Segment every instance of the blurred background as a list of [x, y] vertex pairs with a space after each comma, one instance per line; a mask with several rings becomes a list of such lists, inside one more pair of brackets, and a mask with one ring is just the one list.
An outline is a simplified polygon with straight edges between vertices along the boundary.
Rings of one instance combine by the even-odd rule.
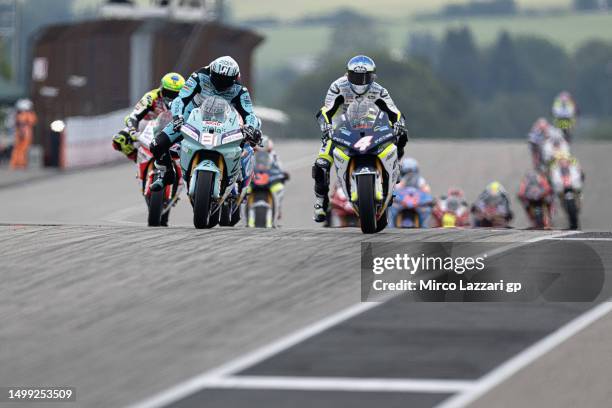
[[[537, 117], [550, 117], [553, 100], [563, 89], [571, 92], [581, 113], [573, 134], [585, 172], [599, 176], [589, 180], [592, 192], [585, 207], [606, 201], [612, 193], [596, 156], [606, 162], [612, 139], [612, 0], [451, 0], [413, 1], [317, 0], [286, 5], [283, 1], [211, 0], [0, 0], [0, 179], [8, 185], [49, 173], [49, 169], [73, 169], [115, 162], [126, 164], [122, 155], [109, 148], [111, 136], [121, 127], [122, 119], [144, 93], [158, 86], [161, 75], [172, 70], [186, 75], [221, 55], [233, 55], [241, 65], [242, 79], [254, 96], [256, 113], [263, 118], [264, 132], [277, 140], [309, 139], [310, 146], [292, 149], [283, 159], [304, 158], [302, 191], [311, 190], [308, 167], [320, 135], [314, 116], [331, 81], [343, 74], [348, 57], [361, 53], [371, 55], [377, 63], [380, 83], [388, 89], [406, 118], [413, 143], [408, 147], [420, 162], [437, 195], [453, 184], [466, 188], [467, 196], [475, 197], [485, 183], [498, 178], [514, 193], [521, 175], [529, 168], [526, 136]], [[12, 172], [8, 169], [14, 143], [15, 103], [22, 98], [30, 98], [36, 118], [30, 146], [18, 146], [20, 152], [27, 149], [27, 172]], [[487, 140], [481, 158], [490, 162], [477, 165], [467, 160]], [[445, 148], [450, 147], [447, 160], [438, 160]], [[456, 141], [466, 148], [460, 153], [454, 148]], [[513, 171], [500, 171], [500, 162]], [[419, 146], [419, 142], [434, 142], [431, 146]]]
[[[243, 80], [253, 88], [257, 105], [278, 109], [291, 119], [291, 128], [276, 133], [295, 138], [318, 137], [313, 117], [331, 80], [341, 75], [348, 56], [358, 53], [370, 53], [378, 64], [380, 82], [390, 90], [408, 120], [412, 135], [417, 138], [523, 138], [536, 117], [548, 115], [553, 97], [564, 88], [573, 93], [581, 112], [577, 138], [606, 139], [612, 134], [612, 0], [436, 0], [425, 2], [393, 0], [374, 2], [362, 0], [308, 1], [286, 7], [283, 1], [215, 0], [198, 1], [2, 0], [0, 4], [0, 92], [2, 136], [5, 145], [10, 135], [10, 108], [19, 97], [31, 97], [41, 121], [36, 131], [35, 144], [44, 144], [43, 132], [53, 120], [82, 115], [100, 115], [131, 106], [145, 91], [155, 86], [160, 74], [174, 69], [186, 75], [219, 54], [236, 54], [243, 69]], [[288, 123], [280, 112], [269, 112], [278, 123]], [[46, 156], [49, 165], [58, 161]]]

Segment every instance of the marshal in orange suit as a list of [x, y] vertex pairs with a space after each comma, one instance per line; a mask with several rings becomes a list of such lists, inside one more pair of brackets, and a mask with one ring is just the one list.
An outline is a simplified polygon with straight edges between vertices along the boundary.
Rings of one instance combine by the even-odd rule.
[[22, 99], [17, 101], [16, 108], [17, 111], [15, 119], [15, 139], [10, 164], [11, 169], [23, 169], [27, 167], [28, 163], [28, 153], [33, 137], [33, 128], [37, 122], [37, 117], [33, 109], [33, 105], [31, 101], [27, 99]]

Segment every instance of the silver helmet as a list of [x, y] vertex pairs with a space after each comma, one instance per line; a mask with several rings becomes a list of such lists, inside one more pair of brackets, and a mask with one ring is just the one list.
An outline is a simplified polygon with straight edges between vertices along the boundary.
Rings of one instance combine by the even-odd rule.
[[347, 77], [353, 92], [359, 95], [365, 94], [369, 89], [376, 77], [376, 66], [373, 60], [369, 57], [363, 55], [359, 55], [350, 59], [347, 65]]

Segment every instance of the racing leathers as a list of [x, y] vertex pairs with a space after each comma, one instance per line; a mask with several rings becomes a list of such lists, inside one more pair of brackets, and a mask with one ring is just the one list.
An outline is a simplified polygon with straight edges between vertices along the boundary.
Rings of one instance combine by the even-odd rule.
[[324, 105], [316, 116], [321, 126], [321, 130], [323, 134], [322, 143], [319, 154], [312, 168], [312, 174], [315, 184], [314, 188], [315, 194], [315, 221], [322, 222], [326, 219], [326, 211], [329, 201], [328, 195], [329, 191], [330, 171], [333, 161], [333, 152], [334, 146], [330, 137], [332, 130], [332, 119], [337, 112], [345, 113], [352, 101], [369, 100], [374, 102], [379, 109], [387, 114], [397, 137], [398, 156], [401, 160], [408, 137], [403, 118], [387, 90], [376, 82], [372, 83], [364, 94], [356, 94], [346, 76], [342, 76], [332, 83], [327, 92]]
[[496, 194], [492, 194], [485, 189], [478, 197], [471, 209], [474, 216], [474, 227], [481, 227], [504, 226], [493, 223], [494, 220], [502, 220], [505, 225], [512, 220], [514, 216], [510, 206], [510, 200], [506, 192], [502, 190]]
[[214, 96], [223, 98], [235, 108], [242, 118], [244, 122], [243, 132], [248, 143], [244, 144], [242, 159], [243, 184], [241, 188], [246, 187], [251, 175], [245, 173], [253, 156], [252, 145], [259, 143], [261, 136], [260, 128], [261, 122], [258, 117], [254, 114], [250, 95], [247, 88], [237, 82], [219, 92], [213, 85], [210, 78], [210, 68], [206, 66], [192, 73], [179, 93], [178, 97], [173, 100], [171, 107], [173, 118], [172, 122], [167, 125], [161, 133], [157, 135], [151, 144], [150, 149], [156, 160], [156, 167], [164, 173], [164, 177], [156, 180], [151, 187], [154, 191], [163, 188], [164, 184], [171, 184], [174, 179], [174, 173], [171, 165], [168, 151], [173, 144], [182, 140], [180, 129], [185, 117], [189, 117], [192, 110], [200, 105], [205, 97]]
[[161, 90], [157, 88], [148, 92], [139, 100], [130, 114], [124, 119], [125, 128], [112, 138], [113, 146], [116, 150], [123, 152], [129, 159], [136, 161], [136, 153], [137, 149], [134, 145], [136, 141], [135, 136], [139, 130], [139, 126], [142, 120], [154, 120], [161, 114], [170, 110], [161, 94]]
[[563, 93], [554, 100], [552, 108], [552, 112], [554, 120], [554, 125], [558, 128], [562, 130], [567, 142], [571, 142], [571, 132], [575, 125], [578, 113], [578, 109], [575, 102], [568, 93]]

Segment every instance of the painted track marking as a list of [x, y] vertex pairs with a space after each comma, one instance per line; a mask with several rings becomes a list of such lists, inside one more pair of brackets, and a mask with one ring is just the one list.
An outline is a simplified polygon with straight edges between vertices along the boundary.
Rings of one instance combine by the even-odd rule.
[[533, 362], [582, 330], [611, 311], [612, 311], [612, 300], [602, 303], [579, 316], [510, 359], [476, 381], [475, 387], [454, 396], [439, 404], [436, 408], [457, 408], [464, 407], [473, 402], [526, 366]]
[[[388, 296], [379, 302], [359, 303], [340, 311], [269, 344], [194, 377], [189, 379], [138, 403], [129, 406], [129, 408], [160, 408], [184, 398], [203, 389], [208, 388], [214, 383], [221, 384], [227, 381], [236, 381], [232, 375], [256, 364], [328, 329], [384, 303], [400, 294], [396, 293]], [[526, 245], [553, 238], [558, 238], [575, 232], [565, 232], [540, 236], [525, 241], [518, 245], [512, 244], [503, 247], [506, 251], [514, 249], [522, 245]], [[422, 379], [422, 381], [436, 381], [438, 386], [443, 385], [437, 381], [447, 381], [441, 380]], [[506, 252], [501, 248], [494, 254], [496, 255]], [[423, 382], [424, 389], [427, 383]], [[260, 384], [265, 383], [261, 379]], [[256, 383], [252, 382], [251, 387]], [[256, 377], [260, 379], [266, 377]], [[238, 388], [235, 383], [234, 388]], [[269, 382], [265, 385], [270, 386]]]
[[432, 393], [452, 393], [469, 391], [474, 387], [475, 381], [426, 379], [404, 379], [370, 378], [322, 377], [276, 376], [231, 376], [223, 378], [213, 378], [208, 381], [206, 388], [264, 389], [283, 390], [337, 391], [358, 392], [409, 392]]

